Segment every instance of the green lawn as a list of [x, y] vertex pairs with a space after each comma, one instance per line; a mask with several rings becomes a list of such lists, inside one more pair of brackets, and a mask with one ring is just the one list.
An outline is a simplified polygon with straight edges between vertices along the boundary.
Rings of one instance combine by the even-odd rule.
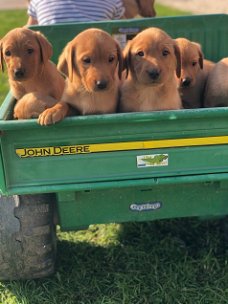
[[186, 11], [182, 11], [177, 9], [172, 8], [161, 5], [156, 4], [155, 8], [156, 6], [157, 17], [166, 16], [176, 16], [187, 15], [191, 15], [191, 13]]
[[[0, 11], [0, 18], [1, 22], [0, 31], [0, 38], [1, 38], [10, 30], [16, 27], [20, 27], [26, 24], [27, 18], [26, 11], [22, 10], [19, 10], [15, 11]], [[7, 77], [7, 73], [5, 72], [4, 74], [0, 73], [0, 104], [1, 104], [9, 89], [8, 84]]]
[[223, 304], [228, 303], [228, 271], [227, 254], [221, 225], [222, 221], [202, 221], [190, 219], [182, 219], [178, 220], [166, 220], [149, 223], [139, 223], [99, 225], [93, 225], [87, 230], [79, 232], [59, 233], [57, 273], [52, 278], [19, 282], [0, 282], [0, 304], [7, 304], [102, 304], [193, 304]]
[[[176, 219], [178, 220], [165, 220], [148, 223], [135, 223], [100, 225], [93, 225], [83, 231], [65, 233], [58, 231], [58, 246], [57, 269], [56, 273], [52, 278], [14, 282], [0, 282], [0, 304], [223, 304], [228, 303], [228, 275], [227, 240], [223, 231], [223, 220]], [[11, 28], [25, 24], [26, 18], [25, 12], [0, 12], [1, 23], [0, 32], [1, 37]], [[157, 7], [158, 15], [175, 15], [179, 12], [169, 10], [162, 7]], [[1, 76], [0, 81], [1, 99], [7, 91], [6, 77]]]

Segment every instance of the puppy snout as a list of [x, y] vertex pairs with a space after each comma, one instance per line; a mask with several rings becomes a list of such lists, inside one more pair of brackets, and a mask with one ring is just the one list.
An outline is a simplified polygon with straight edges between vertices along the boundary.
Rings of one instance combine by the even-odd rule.
[[190, 86], [192, 81], [191, 78], [187, 77], [182, 79], [181, 78], [181, 83], [182, 87], [189, 87]]
[[108, 81], [104, 80], [98, 80], [98, 82], [97, 80], [95, 84], [96, 86], [97, 91], [98, 90], [102, 90], [106, 89], [108, 85]]
[[25, 75], [25, 70], [22, 68], [18, 68], [14, 70], [14, 76], [16, 79], [20, 79], [24, 77]]
[[158, 79], [160, 75], [160, 70], [156, 68], [154, 68], [147, 71], [147, 72], [149, 76], [152, 80], [158, 80]]

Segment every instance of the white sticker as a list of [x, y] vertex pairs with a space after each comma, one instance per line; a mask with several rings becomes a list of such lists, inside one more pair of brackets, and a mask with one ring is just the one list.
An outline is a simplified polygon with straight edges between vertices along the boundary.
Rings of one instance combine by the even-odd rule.
[[127, 41], [127, 35], [125, 34], [113, 34], [113, 38], [119, 43], [121, 48], [123, 49], [126, 45]]
[[151, 155], [145, 155], [137, 156], [137, 166], [138, 168], [153, 167], [164, 166], [168, 166], [168, 154], [153, 154]]
[[162, 207], [162, 203], [160, 202], [148, 202], [146, 203], [134, 203], [130, 205], [130, 210], [138, 212], [147, 211], [154, 211], [160, 209]]

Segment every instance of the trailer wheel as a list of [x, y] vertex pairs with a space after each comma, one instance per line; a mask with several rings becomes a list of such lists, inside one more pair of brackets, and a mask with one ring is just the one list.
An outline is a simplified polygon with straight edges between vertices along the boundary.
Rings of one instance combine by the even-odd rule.
[[0, 280], [29, 279], [45, 277], [53, 274], [55, 266], [56, 248], [56, 237], [55, 226], [53, 218], [55, 205], [54, 200], [54, 196], [50, 194], [40, 194], [42, 195], [0, 196]]
[[222, 234], [223, 232], [224, 248], [226, 252], [228, 249], [228, 216], [224, 216], [226, 217], [222, 218], [221, 222]]

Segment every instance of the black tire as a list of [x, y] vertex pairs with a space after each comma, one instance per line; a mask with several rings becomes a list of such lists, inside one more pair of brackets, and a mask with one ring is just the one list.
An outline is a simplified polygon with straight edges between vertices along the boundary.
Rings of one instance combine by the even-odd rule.
[[223, 237], [224, 251], [227, 252], [228, 248], [228, 216], [224, 216], [221, 220], [221, 230]]
[[55, 207], [54, 196], [50, 194], [40, 194], [42, 195], [0, 196], [0, 279], [4, 280], [27, 279], [40, 278], [48, 276], [54, 273], [55, 269], [56, 247], [56, 234], [54, 220], [54, 211]]

